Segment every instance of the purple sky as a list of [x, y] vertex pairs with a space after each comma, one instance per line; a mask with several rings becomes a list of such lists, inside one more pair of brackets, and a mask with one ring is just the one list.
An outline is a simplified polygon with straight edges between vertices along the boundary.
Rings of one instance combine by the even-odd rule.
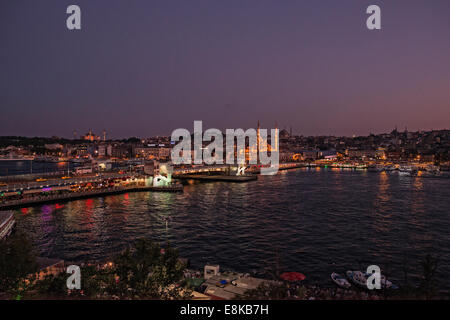
[[[306, 135], [332, 134], [341, 135], [380, 133], [407, 126], [409, 130], [450, 128], [450, 0], [398, 0], [392, 1], [340, 0], [246, 0], [163, 0], [110, 0], [106, 1], [56, 0], [25, 1], [21, 0], [3, 0], [0, 4], [0, 135], [57, 136], [71, 137], [75, 128], [80, 135], [91, 128], [98, 134], [105, 128], [111, 138], [170, 134], [173, 129], [183, 127], [193, 131], [193, 120], [203, 120], [204, 128], [254, 128], [259, 118], [263, 127], [292, 127], [294, 133]], [[382, 31], [369, 31], [366, 27], [366, 7], [376, 3], [382, 8]], [[82, 9], [82, 31], [69, 31], [66, 27], [66, 7], [77, 3]]]

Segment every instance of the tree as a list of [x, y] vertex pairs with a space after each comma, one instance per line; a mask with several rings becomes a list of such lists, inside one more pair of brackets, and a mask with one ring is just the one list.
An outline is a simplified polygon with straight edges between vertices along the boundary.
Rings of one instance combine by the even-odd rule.
[[35, 274], [38, 268], [31, 250], [31, 246], [24, 236], [18, 235], [4, 243], [0, 243], [0, 291], [18, 294], [26, 291], [31, 295], [35, 294], [40, 298], [44, 297], [51, 298], [62, 298], [127, 299], [178, 299], [189, 298], [191, 294], [183, 277], [183, 272], [186, 266], [178, 259], [178, 251], [168, 244], [165, 249], [161, 249], [159, 245], [147, 239], [139, 239], [135, 245], [115, 257], [112, 262], [105, 265], [95, 264], [82, 264], [81, 269], [81, 290], [68, 290], [66, 284], [67, 276], [65, 272], [56, 275], [48, 274], [42, 279], [34, 281], [30, 274]]
[[178, 258], [178, 251], [174, 249], [168, 244], [165, 250], [161, 250], [160, 246], [147, 239], [139, 239], [135, 245], [134, 250], [128, 249], [114, 259], [114, 271], [118, 278], [117, 285], [113, 287], [115, 292], [119, 297], [126, 298], [144, 298], [175, 299], [184, 298], [190, 295], [185, 289], [183, 281], [183, 271], [185, 267]]
[[28, 240], [22, 233], [15, 233], [4, 241], [0, 241], [0, 292], [4, 292], [16, 295], [21, 295], [27, 290], [31, 282], [31, 275], [35, 274], [38, 270], [38, 266], [36, 262], [36, 257], [33, 252], [31, 243]]
[[67, 274], [63, 272], [57, 275], [49, 274], [45, 275], [45, 277], [40, 280], [36, 281], [33, 287], [33, 291], [40, 295], [39, 296], [41, 299], [44, 296], [49, 298], [56, 297], [62, 297], [66, 295], [67, 291], [66, 281], [67, 279]]
[[434, 258], [431, 254], [427, 254], [423, 261], [422, 260], [423, 276], [422, 281], [420, 287], [421, 291], [425, 294], [426, 299], [431, 299], [435, 295], [437, 290], [436, 277], [436, 272], [438, 265], [439, 258], [435, 257]]

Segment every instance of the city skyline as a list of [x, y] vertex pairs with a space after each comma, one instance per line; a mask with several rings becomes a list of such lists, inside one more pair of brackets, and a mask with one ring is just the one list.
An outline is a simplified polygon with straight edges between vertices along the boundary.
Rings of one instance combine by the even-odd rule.
[[264, 127], [292, 128], [294, 134], [309, 136], [329, 135], [340, 136], [364, 136], [391, 131], [395, 127], [412, 131], [448, 128], [450, 92], [450, 64], [446, 63], [450, 50], [448, 39], [450, 2], [442, 1], [427, 2], [423, 1], [378, 1], [382, 11], [382, 30], [367, 31], [365, 10], [370, 3], [350, 0], [338, 3], [331, 1], [316, 3], [280, 3], [273, 1], [212, 3], [208, 1], [151, 3], [140, 1], [128, 3], [121, 1], [96, 2], [76, 1], [82, 11], [82, 30], [70, 31], [65, 27], [67, 1], [17, 2], [2, 5], [0, 24], [0, 43], [6, 50], [1, 50], [0, 103], [3, 118], [0, 136], [56, 136], [71, 138], [75, 128], [81, 136], [91, 128], [98, 134], [105, 129], [111, 139], [168, 135], [176, 128], [190, 128], [194, 120], [202, 120], [210, 128], [254, 128], [258, 118]]
[[[80, 131], [76, 130], [72, 131], [72, 136], [62, 136], [54, 135], [42, 136], [32, 135], [28, 136], [24, 135], [2, 135], [0, 138], [11, 137], [15, 137], [31, 139], [36, 138], [50, 139], [81, 140], [97, 142], [108, 141], [117, 141], [136, 138], [140, 139], [144, 139], [160, 137], [170, 137], [171, 133], [165, 134], [159, 134], [143, 136], [126, 136], [118, 137], [113, 135], [114, 137], [109, 136], [110, 133], [106, 130], [96, 131], [92, 129], [89, 129], [85, 131]], [[411, 130], [407, 127], [399, 128], [396, 126], [384, 132], [370, 132], [367, 134], [355, 135], [306, 135], [294, 131], [292, 127], [286, 127], [280, 128], [278, 125], [279, 132], [285, 131], [290, 135], [294, 137], [331, 137], [342, 138], [367, 137], [373, 135], [375, 136], [389, 134], [395, 131], [400, 133], [407, 132], [415, 133], [426, 132], [441, 132], [450, 130], [446, 128], [437, 128], [426, 130], [419, 129], [417, 130]], [[254, 129], [252, 128], [232, 128], [235, 129]], [[265, 129], [271, 129], [269, 126]], [[203, 132], [207, 130], [206, 127]]]

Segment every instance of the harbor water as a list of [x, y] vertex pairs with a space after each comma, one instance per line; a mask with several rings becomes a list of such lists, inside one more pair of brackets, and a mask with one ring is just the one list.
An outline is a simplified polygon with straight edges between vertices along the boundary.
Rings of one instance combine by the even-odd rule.
[[105, 261], [138, 238], [147, 237], [164, 244], [168, 241], [179, 250], [182, 257], [189, 258], [192, 267], [200, 269], [207, 263], [218, 264], [224, 269], [262, 274], [275, 270], [303, 272], [309, 282], [324, 285], [330, 284], [330, 273], [364, 269], [371, 265], [379, 265], [390, 278], [401, 285], [403, 281], [405, 267], [412, 282], [417, 284], [421, 273], [421, 261], [428, 252], [439, 257], [438, 279], [448, 279], [438, 283], [441, 289], [449, 290], [448, 275], [450, 264], [450, 179], [407, 176], [385, 173], [324, 168], [303, 168], [281, 172], [274, 176], [259, 176], [258, 180], [240, 184], [223, 182], [189, 182], [182, 193], [157, 193], [149, 192], [131, 193], [18, 209], [14, 211], [18, 228], [29, 235], [41, 256], [61, 258], [70, 262]]

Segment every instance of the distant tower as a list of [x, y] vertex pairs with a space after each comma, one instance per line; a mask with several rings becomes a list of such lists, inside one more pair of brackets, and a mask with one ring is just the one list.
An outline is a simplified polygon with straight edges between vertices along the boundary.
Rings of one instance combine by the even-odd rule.
[[259, 161], [259, 156], [260, 140], [260, 123], [258, 119], [257, 130], [257, 151], [256, 149], [257, 155], [257, 164], [259, 164], [260, 160]]
[[275, 124], [275, 135], [272, 140], [272, 136], [271, 138], [271, 151], [278, 151], [278, 143], [279, 139], [278, 134], [279, 136], [278, 131], [279, 133], [277, 122]]
[[106, 130], [103, 130], [102, 133], [103, 137], [103, 141], [106, 141]]
[[258, 119], [257, 128], [257, 140], [258, 146], [259, 148], [260, 133], [260, 123]]

